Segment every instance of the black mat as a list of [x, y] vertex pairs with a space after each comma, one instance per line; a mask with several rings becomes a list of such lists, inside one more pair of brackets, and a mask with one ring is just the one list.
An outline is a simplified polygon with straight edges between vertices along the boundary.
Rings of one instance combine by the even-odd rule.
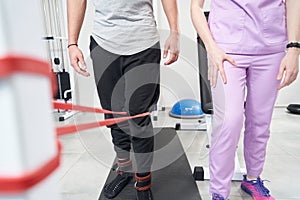
[[[154, 200], [201, 200], [201, 198], [196, 184], [193, 178], [191, 170], [188, 161], [176, 132], [174, 128], [165, 128], [157, 130], [156, 128], [155, 132], [157, 132], [155, 138], [155, 149], [153, 166], [152, 181], [152, 189]], [[135, 200], [134, 180], [113, 200]], [[116, 175], [115, 171], [111, 170], [107, 179], [106, 183], [111, 181]], [[107, 200], [101, 191], [99, 200]]]

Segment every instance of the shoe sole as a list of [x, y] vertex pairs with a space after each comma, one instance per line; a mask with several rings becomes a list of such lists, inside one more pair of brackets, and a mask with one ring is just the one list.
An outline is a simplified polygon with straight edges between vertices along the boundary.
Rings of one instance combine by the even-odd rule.
[[252, 192], [246, 188], [242, 183], [241, 185], [241, 189], [252, 197], [253, 200], [256, 200], [254, 196], [253, 198]]

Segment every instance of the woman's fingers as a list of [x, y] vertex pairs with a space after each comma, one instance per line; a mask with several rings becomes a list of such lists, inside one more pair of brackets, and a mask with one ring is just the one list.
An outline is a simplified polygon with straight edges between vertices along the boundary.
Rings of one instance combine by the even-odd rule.
[[284, 87], [289, 85], [291, 81], [290, 82], [290, 77], [291, 77], [290, 73], [286, 72], [284, 77], [283, 80], [278, 88], [279, 90], [283, 88]]
[[277, 80], [281, 80], [283, 77], [285, 69], [285, 64], [282, 62], [280, 66], [280, 68], [277, 76]]
[[208, 62], [208, 80], [210, 81], [211, 80], [212, 72], [213, 65], [212, 64], [209, 60]]
[[220, 63], [218, 68], [220, 72], [221, 78], [222, 76], [223, 83], [226, 84], [227, 82], [227, 80], [225, 72], [223, 65], [223, 63]]
[[237, 66], [237, 64], [234, 59], [227, 54], [225, 54], [225, 60], [226, 60], [232, 64], [232, 65]]
[[211, 85], [213, 88], [216, 87], [218, 74], [218, 68], [215, 66], [214, 66], [212, 71], [211, 84]]
[[223, 62], [218, 62], [220, 63], [214, 64], [210, 63], [208, 69], [208, 79], [210, 82], [212, 87], [216, 87], [218, 77], [218, 73], [220, 73], [222, 79], [224, 84], [228, 83], [227, 82], [227, 79], [225, 71], [223, 66]]

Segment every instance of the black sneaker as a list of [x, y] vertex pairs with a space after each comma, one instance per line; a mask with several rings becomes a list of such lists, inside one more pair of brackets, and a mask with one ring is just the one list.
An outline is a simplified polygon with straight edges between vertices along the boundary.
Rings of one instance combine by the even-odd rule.
[[153, 197], [151, 189], [151, 173], [145, 174], [147, 175], [140, 177], [139, 178], [138, 174], [135, 174], [136, 184], [135, 182], [136, 194], [136, 200], [153, 200]]
[[111, 182], [104, 186], [103, 191], [105, 197], [109, 199], [112, 199], [118, 195], [132, 179], [133, 178], [133, 174], [132, 173], [124, 172], [122, 173], [118, 173], [118, 174], [115, 179], [111, 181]]
[[136, 199], [139, 200], [153, 200], [153, 197], [151, 189], [146, 189], [148, 190], [141, 190], [143, 191], [136, 190]]

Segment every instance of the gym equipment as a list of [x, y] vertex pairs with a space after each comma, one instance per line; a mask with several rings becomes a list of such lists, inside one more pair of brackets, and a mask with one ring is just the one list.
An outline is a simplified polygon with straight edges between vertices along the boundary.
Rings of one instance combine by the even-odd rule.
[[204, 116], [204, 114], [201, 108], [201, 103], [195, 100], [191, 99], [183, 99], [174, 104], [169, 114], [171, 117], [180, 118], [185, 118], [189, 119], [200, 118]]
[[287, 109], [290, 113], [295, 114], [300, 114], [300, 104], [291, 104], [289, 105], [288, 105]]
[[[162, 162], [161, 159], [168, 157], [173, 156], [175, 161], [163, 168], [152, 172], [152, 190], [154, 198], [160, 200], [166, 199], [187, 200], [202, 200], [198, 188], [192, 175], [191, 169], [183, 148], [180, 141], [174, 128], [163, 128], [154, 136], [155, 140], [153, 168], [155, 169], [158, 167], [154, 166]], [[131, 181], [118, 196], [113, 199], [117, 200], [135, 199], [134, 181]], [[116, 175], [116, 172], [112, 169], [109, 174], [105, 184], [110, 182]], [[101, 191], [99, 200], [106, 200], [106, 199]], [[160, 155], [158, 155], [161, 149], [166, 150]], [[157, 130], [154, 131], [156, 134]]]
[[56, 73], [56, 77], [58, 88], [56, 96], [56, 99], [62, 99], [67, 102], [69, 100], [72, 98], [71, 93], [71, 89], [70, 76], [68, 72], [66, 72], [63, 68], [63, 71], [61, 72]]
[[[43, 7], [44, 27], [46, 34], [46, 36], [42, 38], [47, 42], [47, 46], [48, 58], [50, 62], [52, 70], [56, 77], [58, 87], [57, 89], [57, 93], [55, 97], [57, 100], [61, 100], [66, 102], [69, 101], [74, 104], [76, 103], [75, 95], [72, 95], [73, 88], [75, 88], [73, 71], [71, 67], [69, 67], [69, 60], [67, 50], [67, 40], [66, 33], [67, 31], [65, 25], [66, 21], [66, 17], [64, 16], [65, 8], [61, 0], [43, 0], [42, 3]], [[78, 112], [66, 110], [56, 110], [59, 114], [59, 121], [64, 121], [72, 116]]]
[[46, 77], [50, 70], [46, 57], [47, 53], [41, 38], [44, 34], [41, 7], [41, 1], [33, 0], [22, 1], [14, 0], [2, 0], [0, 4], [0, 97], [0, 129], [0, 145], [1, 149], [0, 154], [0, 200], [59, 200], [59, 176], [55, 170], [59, 163], [59, 152], [55, 134], [51, 103], [52, 95], [50, 78]]
[[[197, 36], [198, 50], [199, 71], [200, 91], [201, 104], [203, 112], [205, 113], [205, 122], [201, 121], [195, 124], [184, 123], [176, 124], [176, 129], [187, 130], [206, 130], [208, 135], [209, 144], [206, 146], [208, 149], [211, 139], [212, 124], [213, 110], [213, 104], [211, 95], [211, 91], [210, 84], [208, 78], [208, 68], [207, 55], [204, 43], [199, 36]], [[209, 169], [197, 165], [194, 169], [194, 176], [195, 180], [209, 180]], [[246, 172], [245, 168], [240, 168], [239, 160], [236, 152], [235, 161], [235, 169], [232, 180], [242, 181], [243, 176]], [[210, 12], [204, 12], [207, 20]]]
[[165, 111], [165, 107], [161, 106], [160, 107], [158, 102], [157, 104], [155, 104], [152, 113], [151, 111], [151, 116], [153, 121], [158, 121], [158, 117], [159, 111]]
[[[2, 113], [0, 120], [4, 122], [1, 126], [2, 133], [4, 140], [0, 140], [1, 147], [5, 150], [0, 158], [0, 163], [6, 163], [0, 166], [0, 199], [24, 199], [36, 200], [41, 199], [41, 196], [45, 196], [45, 192], [50, 190], [54, 193], [42, 199], [58, 199], [58, 191], [55, 182], [59, 182], [56, 175], [54, 180], [53, 174], [56, 170], [60, 163], [61, 146], [59, 140], [54, 140], [53, 133], [54, 130], [51, 112], [51, 86], [52, 76], [49, 69], [48, 63], [40, 58], [35, 58], [15, 55], [13, 56], [0, 56], [0, 96], [2, 100], [0, 106]], [[139, 115], [114, 118], [104, 120], [90, 123], [61, 126], [56, 128], [56, 135], [60, 136], [92, 128], [111, 125], [128, 120], [149, 115], [151, 114], [148, 112]], [[88, 112], [127, 115], [127, 112], [115, 112], [101, 109], [58, 102], [53, 102], [53, 108], [77, 110]], [[38, 94], [43, 97], [37, 98], [31, 97]], [[22, 95], [22, 100], [21, 100], [15, 98]], [[33, 119], [37, 120], [40, 123], [35, 123]], [[46, 147], [40, 150], [41, 145]], [[40, 112], [40, 116], [36, 114]], [[43, 130], [46, 126], [47, 130]], [[42, 129], [43, 134], [40, 133]], [[2, 198], [1, 194], [4, 194]]]

